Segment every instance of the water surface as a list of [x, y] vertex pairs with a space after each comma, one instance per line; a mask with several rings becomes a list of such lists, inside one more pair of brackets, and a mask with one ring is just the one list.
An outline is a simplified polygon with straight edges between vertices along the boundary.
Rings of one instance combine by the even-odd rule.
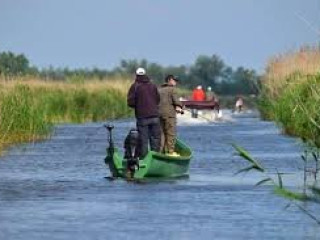
[[[259, 174], [233, 175], [240, 169], [246, 166], [245, 162], [235, 155], [230, 143], [236, 143], [244, 147], [266, 167], [272, 172], [278, 170], [285, 173], [285, 184], [295, 186], [302, 183], [299, 167], [301, 163], [301, 147], [296, 139], [284, 136], [273, 123], [261, 121], [255, 114], [228, 116], [231, 121], [212, 123], [185, 120], [179, 122], [178, 134], [194, 151], [194, 157], [190, 167], [190, 177], [185, 179], [149, 182], [143, 183], [128, 183], [122, 180], [110, 181], [104, 178], [110, 174], [103, 161], [107, 139], [107, 135], [102, 123], [57, 126], [51, 139], [39, 143], [19, 145], [10, 149], [0, 160], [0, 239], [28, 240], [57, 239], [279, 239], [320, 239], [320, 228], [308, 217], [295, 208], [284, 209], [288, 201], [274, 195], [270, 186], [253, 187], [262, 178]], [[132, 120], [115, 121], [115, 142], [120, 148], [126, 134], [134, 124]]]

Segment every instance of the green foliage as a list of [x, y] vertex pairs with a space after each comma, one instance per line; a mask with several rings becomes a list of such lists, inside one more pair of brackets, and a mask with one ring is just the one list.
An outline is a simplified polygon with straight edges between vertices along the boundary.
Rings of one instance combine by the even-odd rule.
[[310, 200], [312, 199], [308, 197], [308, 196], [302, 193], [296, 192], [294, 192], [288, 189], [278, 186], [274, 186], [274, 192], [278, 195], [289, 200], [305, 201]]
[[320, 75], [311, 75], [303, 76], [295, 74], [287, 79], [288, 85], [282, 92], [282, 94], [275, 99], [271, 99], [267, 94], [260, 102], [259, 107], [266, 118], [274, 120], [281, 125], [287, 134], [294, 135], [304, 139], [308, 139], [315, 143], [320, 148]]
[[29, 62], [27, 58], [22, 54], [16, 55], [11, 52], [3, 52], [1, 53], [0, 54], [0, 75], [8, 76], [9, 75], [14, 76], [27, 74], [29, 70]]
[[[320, 204], [320, 187], [316, 186], [317, 182], [316, 179], [314, 185], [309, 187], [310, 192], [306, 192], [306, 189], [304, 189], [303, 193], [297, 192], [284, 187], [283, 183], [282, 174], [277, 171], [278, 184], [273, 180], [271, 176], [265, 175], [263, 179], [259, 181], [256, 185], [261, 185], [270, 182], [273, 186], [274, 193], [282, 197], [291, 201], [308, 202], [312, 202]], [[247, 161], [250, 165], [238, 171], [236, 174], [243, 172], [248, 172], [252, 170], [258, 171], [261, 173], [265, 174], [266, 171], [259, 162], [252, 157], [246, 150], [236, 144], [232, 144], [238, 155], [243, 159]], [[297, 207], [307, 215], [314, 220], [320, 225], [320, 220], [309, 211], [305, 208], [296, 203], [294, 203]], [[308, 159], [304, 156], [303, 160], [305, 163]], [[304, 187], [306, 184], [306, 178], [304, 181]], [[306, 168], [304, 168], [304, 173], [306, 173]], [[317, 173], [317, 168], [316, 171]]]
[[49, 134], [54, 122], [76, 122], [78, 123], [88, 121], [104, 121], [107, 119], [112, 119], [132, 116], [132, 112], [127, 106], [126, 99], [126, 95], [118, 90], [112, 89], [97, 89], [90, 91], [84, 87], [60, 89], [58, 88], [30, 87], [27, 85], [18, 85], [12, 89], [0, 89], [0, 148], [5, 144], [35, 140], [45, 137]]
[[86, 121], [103, 121], [107, 119], [112, 119], [131, 116], [132, 112], [127, 106], [125, 94], [117, 90], [111, 89], [102, 89], [91, 92], [82, 87], [73, 90], [63, 91], [59, 89], [51, 90], [38, 89], [36, 93], [41, 100], [45, 109], [47, 119], [54, 121], [65, 121], [78, 122], [78, 123]]
[[240, 94], [246, 95], [259, 93], [260, 78], [255, 71], [241, 67], [234, 70], [229, 66], [227, 66], [221, 58], [215, 54], [210, 56], [205, 55], [201, 55], [197, 57], [194, 63], [189, 66], [182, 65], [178, 66], [162, 66], [156, 63], [149, 62], [145, 59], [139, 60], [133, 59], [125, 60], [121, 60], [118, 66], [111, 70], [105, 70], [96, 68], [90, 69], [84, 68], [71, 70], [67, 68], [55, 68], [51, 66], [45, 69], [39, 70], [35, 67], [30, 67], [28, 59], [23, 55], [16, 55], [10, 52], [6, 53], [0, 53], [0, 75], [8, 76], [25, 75], [27, 74], [39, 77], [46, 80], [53, 80], [66, 81], [72, 83], [82, 83], [86, 80], [95, 79], [101, 79], [111, 77], [121, 77], [132, 78], [137, 67], [143, 67], [147, 69], [147, 73], [155, 83], [162, 84], [166, 75], [170, 74], [177, 75], [182, 80], [181, 85], [186, 88], [192, 89], [198, 85], [202, 85], [205, 87], [211, 86], [217, 94], [231, 95]]
[[202, 84], [215, 87], [219, 79], [222, 74], [224, 68], [226, 67], [223, 61], [216, 55], [212, 55], [211, 57], [203, 55], [200, 55], [196, 60], [194, 65], [190, 68], [190, 74], [191, 84], [194, 86]]
[[275, 102], [274, 102], [267, 97], [267, 96], [263, 94], [262, 93], [258, 99], [257, 104], [257, 105], [262, 119], [269, 120], [275, 119], [275, 115], [274, 106]]
[[23, 85], [19, 85], [7, 93], [1, 94], [0, 105], [0, 128], [1, 138], [4, 143], [12, 136], [20, 141], [28, 140], [36, 138], [40, 135], [45, 135], [49, 133], [51, 127], [51, 123], [46, 120], [45, 116], [45, 112], [42, 106], [41, 102], [37, 101], [34, 97], [31, 90], [28, 86]]
[[235, 144], [232, 144], [232, 145], [235, 149], [236, 150], [238, 155], [249, 162], [250, 164], [250, 166], [246, 168], [239, 171], [238, 173], [243, 172], [247, 172], [254, 169], [258, 171], [262, 172], [266, 171], [264, 169], [259, 162], [252, 157], [251, 156], [246, 150], [239, 146]]
[[66, 80], [68, 83], [79, 84], [83, 84], [85, 81], [85, 77], [82, 75], [77, 74], [73, 74], [69, 76], [66, 79]]
[[46, 103], [43, 106], [45, 113], [46, 119], [49, 121], [55, 121], [61, 119], [63, 119], [67, 114], [69, 106], [69, 100], [65, 92], [60, 89], [53, 90], [49, 90], [44, 88], [39, 88], [36, 92], [40, 102]]

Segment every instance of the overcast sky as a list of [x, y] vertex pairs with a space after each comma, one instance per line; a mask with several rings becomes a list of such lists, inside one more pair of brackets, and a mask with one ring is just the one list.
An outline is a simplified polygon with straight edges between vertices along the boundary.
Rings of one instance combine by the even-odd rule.
[[320, 0], [73, 0], [0, 0], [0, 51], [8, 51], [25, 54], [32, 64], [41, 67], [68, 67], [72, 68], [85, 67], [97, 67], [110, 69], [119, 64], [120, 59], [140, 59], [144, 58], [151, 62], [155, 62], [165, 66], [169, 65], [192, 64], [198, 55], [203, 54], [208, 55], [217, 54], [229, 65], [233, 67], [243, 66], [262, 71], [268, 58], [276, 54], [294, 50], [305, 44], [317, 44], [319, 37], [316, 32], [320, 27]]

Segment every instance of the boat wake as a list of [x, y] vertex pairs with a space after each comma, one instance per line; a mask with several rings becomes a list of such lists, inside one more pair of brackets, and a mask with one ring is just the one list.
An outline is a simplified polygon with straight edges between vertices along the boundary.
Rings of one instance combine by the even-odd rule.
[[221, 111], [220, 109], [219, 115], [216, 111], [208, 110], [204, 110], [198, 111], [198, 117], [196, 118], [192, 118], [191, 116], [191, 112], [189, 111], [184, 111], [186, 112], [182, 115], [178, 115], [177, 120], [177, 124], [180, 125], [195, 125], [212, 124], [219, 123], [232, 122], [234, 121], [231, 110], [226, 109], [222, 109]]

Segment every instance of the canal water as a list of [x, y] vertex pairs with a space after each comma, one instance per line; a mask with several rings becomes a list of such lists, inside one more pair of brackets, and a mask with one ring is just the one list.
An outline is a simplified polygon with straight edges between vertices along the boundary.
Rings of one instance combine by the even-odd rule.
[[[233, 175], [240, 169], [247, 166], [246, 162], [236, 155], [230, 143], [235, 143], [245, 148], [266, 167], [272, 175], [277, 170], [284, 173], [284, 184], [288, 186], [302, 186], [301, 169], [301, 148], [299, 140], [282, 135], [280, 130], [271, 122], [261, 121], [256, 113], [252, 112], [235, 115], [225, 111], [224, 117], [221, 121], [210, 123], [203, 119], [190, 119], [186, 117], [179, 119], [178, 136], [194, 149], [194, 157], [191, 163], [189, 178], [183, 179], [134, 183], [121, 180], [110, 181], [106, 177], [110, 174], [104, 163], [107, 134], [102, 122], [79, 125], [65, 125], [57, 126], [51, 139], [41, 142], [16, 146], [8, 150], [0, 159], [0, 240], [86, 239], [320, 239], [320, 227], [311, 219], [295, 207], [285, 208], [289, 201], [275, 195], [270, 185], [257, 187], [253, 185], [264, 177], [256, 173]], [[134, 124], [133, 120], [113, 121], [116, 144], [121, 148], [126, 134]]]

